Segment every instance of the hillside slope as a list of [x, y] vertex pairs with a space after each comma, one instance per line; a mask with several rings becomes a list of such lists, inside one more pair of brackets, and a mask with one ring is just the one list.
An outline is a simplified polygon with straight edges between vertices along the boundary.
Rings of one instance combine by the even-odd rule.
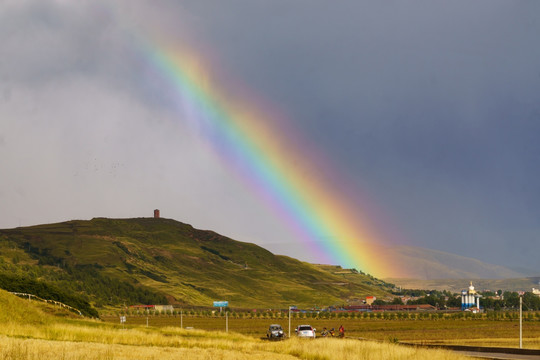
[[277, 256], [256, 245], [233, 240], [210, 231], [198, 230], [189, 225], [168, 219], [141, 218], [133, 219], [114, 219], [96, 218], [88, 221], [78, 220], [59, 223], [12, 229], [0, 230], [0, 271], [14, 273], [49, 282], [86, 295], [98, 306], [126, 304], [170, 302], [168, 303], [211, 306], [213, 300], [228, 300], [231, 307], [285, 307], [289, 305], [312, 306], [344, 303], [347, 299], [370, 295], [384, 295], [388, 290], [382, 282], [363, 274], [334, 267], [309, 264], [284, 256]]

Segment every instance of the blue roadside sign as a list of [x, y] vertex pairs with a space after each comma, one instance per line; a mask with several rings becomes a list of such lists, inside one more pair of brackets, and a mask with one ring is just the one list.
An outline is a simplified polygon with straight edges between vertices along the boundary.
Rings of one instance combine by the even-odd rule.
[[228, 307], [228, 301], [214, 301], [213, 304], [214, 307]]

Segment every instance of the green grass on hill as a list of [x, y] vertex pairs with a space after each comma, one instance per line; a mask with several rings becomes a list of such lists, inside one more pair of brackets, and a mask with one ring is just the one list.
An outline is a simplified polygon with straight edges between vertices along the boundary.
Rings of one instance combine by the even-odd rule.
[[141, 218], [133, 219], [114, 219], [96, 218], [89, 221], [76, 220], [67, 222], [12, 229], [0, 230], [0, 271], [49, 283], [86, 299], [98, 307], [137, 304], [151, 304], [166, 303], [211, 306], [214, 300], [228, 300], [231, 307], [284, 308], [290, 305], [309, 307], [346, 303], [347, 300], [370, 295], [382, 296], [388, 293], [389, 288], [384, 282], [355, 271], [345, 270], [335, 266], [313, 265], [284, 256], [277, 256], [254, 244], [236, 241], [211, 231], [198, 230], [189, 225], [168, 219]]

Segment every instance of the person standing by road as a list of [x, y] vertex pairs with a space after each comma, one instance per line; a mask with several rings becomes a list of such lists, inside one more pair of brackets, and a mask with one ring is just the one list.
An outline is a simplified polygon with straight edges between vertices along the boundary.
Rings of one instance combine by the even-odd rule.
[[339, 330], [339, 336], [340, 338], [344, 338], [345, 335], [345, 331], [343, 325], [340, 325]]

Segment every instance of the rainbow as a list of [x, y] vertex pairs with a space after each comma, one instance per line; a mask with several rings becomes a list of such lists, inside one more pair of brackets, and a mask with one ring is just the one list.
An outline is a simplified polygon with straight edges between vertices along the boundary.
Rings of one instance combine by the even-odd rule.
[[177, 42], [171, 45], [154, 40], [167, 37], [157, 36], [149, 40], [127, 18], [118, 6], [103, 1], [97, 8], [99, 17], [115, 19], [130, 35], [135, 35], [135, 41], [147, 62], [165, 79], [185, 112], [190, 114], [188, 121], [196, 129], [201, 131], [212, 146], [213, 152], [223, 159], [229, 169], [254, 191], [257, 195], [283, 222], [308, 251], [321, 263], [329, 263], [357, 269], [380, 277], [390, 276], [397, 273], [396, 263], [384, 257], [379, 243], [381, 238], [362, 217], [362, 213], [356, 204], [336, 190], [336, 182], [328, 180], [319, 174], [337, 174], [316, 150], [299, 141], [298, 133], [289, 129], [282, 116], [271, 110], [255, 108], [248, 102], [231, 98], [228, 91], [208, 79], [211, 67], [205, 65], [192, 48], [186, 50], [179, 47]]
[[312, 174], [317, 174], [315, 167], [307, 165], [307, 158], [298, 158], [302, 151], [288, 143], [279, 128], [272, 128], [273, 120], [248, 105], [227, 97], [226, 92], [217, 85], [208, 81], [208, 67], [203, 65], [201, 59], [188, 52], [179, 50], [175, 47], [155, 45], [146, 47], [145, 52], [155, 67], [168, 79], [185, 106], [190, 107], [189, 112], [206, 132], [214, 145], [214, 149], [240, 177], [273, 210], [304, 245], [321, 262], [331, 263], [353, 268], [381, 277], [396, 274], [395, 264], [379, 254], [381, 248], [377, 242], [377, 235], [359, 217], [360, 212], [327, 183]]

